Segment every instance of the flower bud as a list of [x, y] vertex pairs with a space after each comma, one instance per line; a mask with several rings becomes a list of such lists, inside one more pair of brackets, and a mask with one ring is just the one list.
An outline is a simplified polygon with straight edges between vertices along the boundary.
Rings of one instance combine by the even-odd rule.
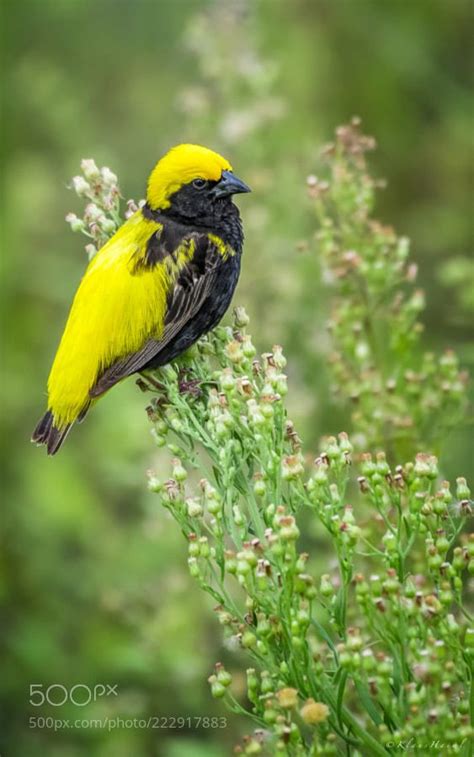
[[100, 220], [100, 225], [102, 229], [102, 231], [106, 234], [111, 234], [116, 231], [116, 226], [115, 222], [111, 219], [107, 218], [106, 216], [102, 216]]
[[315, 483], [319, 485], [325, 485], [328, 481], [328, 467], [325, 463], [317, 464], [316, 469], [312, 477]]
[[200, 575], [199, 565], [195, 556], [193, 556], [188, 558], [188, 566], [190, 574], [193, 578], [198, 578]]
[[324, 703], [317, 702], [312, 698], [308, 698], [300, 710], [300, 716], [305, 723], [309, 725], [315, 725], [326, 721], [329, 715], [329, 709]]
[[225, 669], [222, 663], [216, 663], [215, 667], [217, 676], [217, 681], [227, 688], [232, 682], [232, 677], [230, 673]]
[[206, 536], [203, 536], [199, 538], [200, 551], [200, 556], [204, 558], [208, 558], [210, 555], [210, 549], [208, 540]]
[[466, 482], [465, 478], [460, 477], [456, 479], [456, 497], [460, 500], [470, 499], [471, 492]]
[[216, 675], [211, 675], [208, 680], [211, 686], [211, 693], [214, 698], [221, 698], [225, 695], [226, 691], [226, 686], [219, 682]]
[[77, 215], [73, 213], [68, 213], [65, 218], [66, 222], [70, 225], [71, 230], [74, 232], [82, 232], [85, 228], [85, 224], [83, 220], [77, 217]]
[[117, 186], [118, 182], [117, 176], [107, 167], [103, 167], [100, 172], [103, 181], [106, 186], [111, 187]]
[[203, 513], [202, 507], [197, 499], [193, 498], [188, 498], [186, 501], [186, 506], [187, 512], [189, 517], [193, 518], [197, 517], [201, 517]]
[[87, 196], [91, 191], [91, 187], [89, 183], [82, 176], [78, 175], [78, 176], [73, 177], [72, 182], [73, 188], [77, 195], [82, 197]]
[[287, 709], [291, 709], [297, 705], [298, 701], [298, 693], [296, 689], [288, 687], [276, 691], [276, 696], [279, 704], [282, 708]]
[[232, 391], [235, 387], [235, 379], [231, 368], [225, 368], [220, 375], [220, 385], [223, 392], [227, 393]]
[[249, 317], [246, 312], [245, 308], [242, 306], [235, 307], [233, 312], [234, 322], [234, 326], [237, 328], [244, 328], [248, 325], [250, 321]]
[[282, 397], [286, 396], [288, 392], [287, 377], [285, 374], [281, 373], [276, 376], [274, 383], [275, 392]]
[[200, 546], [196, 539], [196, 534], [190, 534], [189, 539], [188, 550], [188, 554], [190, 558], [196, 558], [200, 556]]
[[437, 461], [436, 457], [422, 453], [417, 454], [414, 469], [415, 475], [419, 477], [426, 477], [431, 480], [435, 479], [438, 474]]
[[248, 630], [247, 629], [242, 636], [241, 642], [243, 647], [249, 649], [253, 648], [257, 642], [257, 638], [255, 634]]
[[83, 159], [81, 162], [81, 169], [86, 179], [95, 181], [100, 178], [100, 172], [94, 160], [92, 159]]
[[87, 255], [89, 262], [97, 253], [97, 248], [94, 244], [90, 243], [85, 246], [85, 251]]
[[351, 454], [353, 451], [353, 446], [350, 441], [347, 432], [341, 432], [338, 434], [339, 446], [341, 451], [346, 454]]
[[365, 672], [369, 673], [373, 672], [376, 667], [376, 661], [373, 653], [371, 649], [367, 648], [362, 651], [362, 667]]
[[453, 592], [450, 589], [450, 583], [444, 583], [439, 593], [439, 599], [442, 605], [446, 606], [450, 606], [454, 600]]
[[266, 493], [266, 484], [263, 478], [257, 478], [254, 483], [254, 488], [253, 486], [254, 494], [258, 497], [264, 497]]
[[180, 460], [176, 458], [173, 461], [173, 466], [172, 475], [175, 480], [179, 482], [184, 482], [187, 478], [187, 472], [182, 465]]
[[362, 638], [358, 629], [354, 628], [349, 628], [348, 631], [347, 644], [347, 648], [351, 651], [355, 651], [357, 652], [361, 650], [362, 646]]
[[304, 470], [301, 453], [295, 453], [297, 454], [285, 456], [282, 460], [281, 465], [281, 474], [283, 479], [287, 481], [295, 480], [303, 474]]
[[231, 362], [235, 364], [239, 364], [243, 362], [244, 356], [241, 342], [236, 340], [232, 340], [226, 344], [225, 351], [228, 358]]
[[247, 682], [247, 686], [249, 691], [256, 692], [258, 689], [258, 680], [255, 669], [251, 668], [246, 670]]
[[444, 556], [447, 552], [450, 546], [450, 543], [446, 536], [445, 532], [441, 531], [436, 539], [435, 543], [437, 552]]
[[256, 354], [256, 349], [252, 343], [251, 338], [248, 334], [243, 337], [242, 347], [242, 351], [244, 356], [249, 359], [253, 358]]
[[278, 519], [279, 532], [280, 538], [284, 541], [293, 541], [298, 538], [300, 533], [293, 516], [283, 516]]
[[274, 686], [272, 678], [268, 670], [263, 670], [261, 674], [261, 690], [262, 694], [266, 694], [273, 693], [274, 690]]
[[273, 345], [273, 361], [277, 369], [282, 370], [286, 367], [287, 361], [283, 354], [282, 346], [278, 345]]
[[385, 548], [388, 553], [393, 553], [397, 551], [397, 540], [395, 535], [391, 531], [387, 531], [383, 537], [382, 540], [384, 544]]
[[129, 199], [126, 204], [127, 205], [127, 209], [125, 212], [125, 218], [127, 219], [131, 217], [134, 213], [138, 211], [138, 207], [136, 203], [135, 203], [133, 199]]
[[263, 716], [264, 721], [268, 725], [272, 725], [276, 722], [278, 714], [274, 708], [274, 704], [271, 700], [265, 701], [265, 710]]
[[320, 592], [323, 597], [328, 598], [335, 594], [335, 590], [328, 574], [324, 574], [321, 576], [320, 587]]
[[405, 582], [404, 589], [404, 593], [407, 598], [411, 599], [415, 597], [416, 593], [416, 587], [410, 575], [406, 580]]
[[179, 433], [184, 430], [184, 425], [181, 420], [177, 417], [176, 416], [171, 419], [170, 423], [171, 427], [175, 432]]
[[155, 492], [160, 492], [163, 488], [163, 484], [155, 475], [152, 471], [147, 471], [148, 481], [148, 490]]
[[273, 418], [274, 414], [273, 406], [270, 402], [262, 401], [259, 405], [260, 411], [265, 419], [269, 420], [269, 419]]
[[364, 476], [371, 479], [376, 471], [376, 466], [372, 459], [371, 453], [364, 453], [361, 457], [361, 471]]
[[249, 757], [262, 754], [263, 746], [260, 739], [254, 738], [255, 737], [251, 737], [246, 740], [244, 753]]

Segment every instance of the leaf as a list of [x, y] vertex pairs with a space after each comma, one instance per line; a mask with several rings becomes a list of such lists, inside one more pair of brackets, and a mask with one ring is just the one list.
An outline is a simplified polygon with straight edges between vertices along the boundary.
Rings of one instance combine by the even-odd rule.
[[373, 701], [367, 688], [361, 681], [354, 679], [355, 686], [360, 699], [362, 704], [374, 723], [378, 726], [384, 721], [380, 714], [374, 702]]
[[343, 723], [342, 718], [342, 710], [345, 687], [348, 675], [347, 671], [343, 671], [340, 677], [336, 697], [336, 711], [339, 723], [340, 723], [341, 727]]
[[337, 657], [337, 653], [336, 648], [331, 638], [320, 622], [313, 618], [311, 620], [312, 624], [316, 629], [318, 633], [321, 637], [326, 642], [333, 653]]
[[343, 630], [345, 625], [346, 598], [346, 586], [342, 584], [337, 594], [335, 603], [334, 608], [334, 617], [338, 626], [340, 630]]
[[214, 465], [213, 464], [212, 468], [217, 487], [219, 487], [221, 483], [221, 473], [218, 467]]

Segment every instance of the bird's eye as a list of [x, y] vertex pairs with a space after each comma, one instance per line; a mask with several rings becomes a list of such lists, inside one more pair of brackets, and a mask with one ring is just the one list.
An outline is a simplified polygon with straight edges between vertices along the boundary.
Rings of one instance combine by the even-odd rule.
[[194, 187], [200, 190], [207, 186], [207, 182], [205, 179], [201, 178], [197, 178], [192, 182]]

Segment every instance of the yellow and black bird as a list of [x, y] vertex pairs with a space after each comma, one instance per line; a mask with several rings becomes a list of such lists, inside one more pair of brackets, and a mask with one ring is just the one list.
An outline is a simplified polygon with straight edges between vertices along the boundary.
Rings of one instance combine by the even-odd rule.
[[48, 409], [33, 433], [32, 441], [46, 445], [49, 455], [57, 452], [74, 422], [82, 420], [91, 405], [114, 385], [131, 374], [167, 364], [183, 352], [219, 322], [228, 308], [239, 277], [243, 238], [241, 219], [231, 195], [251, 191], [233, 172], [230, 163], [217, 153], [200, 145], [182, 144], [171, 149], [156, 165], [149, 178], [145, 205], [130, 217], [92, 259], [78, 288], [48, 380]]

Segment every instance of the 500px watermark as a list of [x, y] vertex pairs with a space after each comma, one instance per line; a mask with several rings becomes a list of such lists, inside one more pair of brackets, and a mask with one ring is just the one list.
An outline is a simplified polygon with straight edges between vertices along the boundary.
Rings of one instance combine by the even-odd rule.
[[44, 684], [30, 684], [30, 697], [29, 702], [32, 706], [39, 707], [45, 704], [57, 707], [70, 703], [82, 707], [96, 701], [101, 697], [118, 696], [117, 684], [112, 685], [106, 684], [97, 684], [92, 687], [79, 683], [71, 687], [67, 687], [61, 684], [51, 684], [45, 688]]
[[73, 729], [104, 729], [110, 731], [117, 729], [218, 729], [227, 727], [227, 718], [222, 716], [184, 716], [180, 717], [156, 716], [145, 718], [129, 718], [115, 717], [72, 719], [62, 719], [50, 717], [33, 716], [29, 717], [29, 727], [33, 729], [43, 729], [55, 731]]

